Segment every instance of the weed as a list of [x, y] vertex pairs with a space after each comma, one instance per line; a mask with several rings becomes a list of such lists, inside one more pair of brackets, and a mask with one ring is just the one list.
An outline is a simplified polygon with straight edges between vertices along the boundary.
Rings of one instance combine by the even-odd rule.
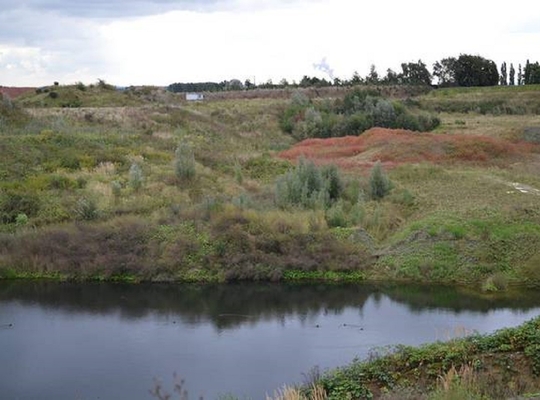
[[90, 221], [95, 220], [99, 218], [100, 214], [99, 210], [97, 206], [97, 203], [93, 197], [81, 197], [77, 202], [73, 210], [77, 218], [78, 219], [86, 221]]

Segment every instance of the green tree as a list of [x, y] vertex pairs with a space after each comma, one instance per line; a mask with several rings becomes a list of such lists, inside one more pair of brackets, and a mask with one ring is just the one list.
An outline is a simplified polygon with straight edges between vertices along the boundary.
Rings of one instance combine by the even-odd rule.
[[519, 85], [523, 85], [523, 75], [522, 68], [521, 64], [519, 64], [518, 75], [518, 79], [517, 84]]
[[388, 70], [387, 68], [387, 73], [385, 77], [382, 79], [382, 83], [392, 85], [397, 85], [399, 82], [399, 74], [396, 73], [396, 72], [389, 68]]
[[376, 67], [373, 63], [370, 67], [370, 71], [365, 80], [367, 84], [375, 84], [379, 83], [379, 76], [376, 70]]
[[402, 72], [400, 76], [401, 83], [411, 85], [430, 85], [432, 78], [431, 74], [428, 70], [425, 63], [420, 60], [416, 63], [411, 62], [409, 63], [401, 63]]
[[453, 86], [457, 84], [455, 75], [457, 59], [453, 57], [449, 57], [436, 62], [433, 66], [433, 76], [438, 78], [438, 85], [442, 87]]
[[364, 82], [363, 81], [363, 80], [357, 71], [356, 70], [353, 74], [352, 79], [351, 77], [350, 83], [353, 85], [358, 85]]
[[461, 54], [455, 63], [454, 70], [456, 82], [459, 86], [469, 87], [474, 86], [494, 86], [498, 84], [499, 80], [499, 74], [495, 63], [491, 60], [486, 59], [480, 56], [473, 55]]
[[533, 63], [529, 63], [528, 59], [527, 62], [524, 73], [525, 78], [524, 79], [524, 83], [527, 84], [540, 84], [540, 64], [537, 62]]

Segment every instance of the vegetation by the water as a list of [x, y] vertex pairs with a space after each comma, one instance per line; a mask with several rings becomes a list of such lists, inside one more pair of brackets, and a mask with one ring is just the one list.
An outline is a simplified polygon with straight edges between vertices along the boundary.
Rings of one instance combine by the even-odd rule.
[[387, 399], [455, 399], [459, 398], [484, 399], [515, 398], [516, 396], [531, 395], [538, 396], [540, 392], [540, 318], [536, 318], [516, 328], [508, 328], [486, 336], [473, 335], [452, 340], [448, 342], [431, 344], [415, 348], [402, 346], [390, 350], [386, 349], [375, 351], [370, 360], [358, 361], [324, 375], [316, 382], [325, 389], [328, 399], [382, 398]]
[[[380, 280], [461, 283], [493, 292], [517, 284], [540, 285], [540, 196], [540, 135], [540, 118], [534, 104], [540, 100], [540, 93], [534, 85], [485, 88], [446, 88], [410, 97], [415, 91], [368, 88], [360, 92], [353, 88], [332, 92], [335, 99], [317, 98], [317, 91], [298, 89], [290, 99], [272, 98], [232, 98], [192, 103], [158, 88], [132, 88], [120, 91], [102, 81], [94, 85], [51, 86], [2, 103], [0, 117], [0, 250], [0, 277], [49, 277], [57, 279], [159, 281], [291, 280], [299, 279]], [[428, 109], [441, 124], [431, 133], [378, 128], [345, 130], [353, 136], [297, 140], [324, 126], [325, 117], [332, 121], [365, 118], [380, 126], [380, 117], [390, 116], [393, 122], [423, 115]], [[78, 104], [64, 105], [75, 93]], [[293, 124], [291, 137], [285, 122]], [[289, 112], [296, 106], [301, 113]]]
[[[303, 400], [412, 399], [439, 400], [464, 399], [478, 400], [497, 399], [527, 399], [540, 397], [540, 318], [535, 318], [516, 328], [506, 328], [489, 335], [472, 335], [455, 338], [447, 342], [439, 342], [418, 347], [400, 346], [393, 348], [374, 349], [367, 360], [354, 360], [350, 365], [333, 370], [322, 372], [316, 369], [307, 374], [308, 381], [303, 386], [279, 388], [268, 400]], [[153, 396], [159, 399], [170, 398], [158, 381], [152, 391]], [[187, 392], [184, 388], [184, 381], [179, 380], [174, 389], [181, 399], [187, 400]], [[459, 336], [465, 332], [455, 332]], [[228, 395], [229, 400], [236, 398]]]

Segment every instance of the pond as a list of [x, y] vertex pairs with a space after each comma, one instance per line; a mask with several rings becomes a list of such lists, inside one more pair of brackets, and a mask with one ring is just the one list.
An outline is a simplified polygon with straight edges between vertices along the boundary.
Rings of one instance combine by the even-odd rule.
[[400, 344], [418, 344], [451, 338], [472, 332], [487, 333], [505, 327], [517, 325], [540, 314], [540, 295], [535, 292], [522, 292], [517, 295], [495, 298], [465, 292], [454, 288], [440, 287], [309, 284], [246, 284], [210, 285], [67, 283], [15, 281], [0, 281], [0, 395], [6, 399], [153, 399], [150, 391], [159, 379], [165, 391], [172, 392], [174, 372], [184, 380], [190, 399], [219, 399], [231, 394], [240, 399], [261, 399], [285, 384], [303, 383], [317, 367], [322, 371], [349, 363], [355, 357], [363, 358], [379, 347]]

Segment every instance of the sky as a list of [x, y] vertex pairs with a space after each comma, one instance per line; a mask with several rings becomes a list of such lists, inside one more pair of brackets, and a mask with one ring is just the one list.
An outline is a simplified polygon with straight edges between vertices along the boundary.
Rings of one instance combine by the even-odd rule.
[[373, 63], [380, 75], [385, 75], [388, 67], [399, 73], [401, 63], [421, 60], [431, 67], [436, 60], [465, 53], [483, 56], [496, 62], [499, 67], [503, 61], [516, 64], [540, 60], [540, 2], [536, 0], [455, 0], [442, 2], [437, 0], [97, 0], [0, 0], [0, 86], [45, 86], [57, 81], [62, 84], [93, 83], [100, 79], [119, 86], [140, 85], [168, 85], [175, 82], [219, 81], [237, 79], [261, 83], [271, 80], [276, 83], [283, 79], [298, 81], [305, 75], [326, 78], [350, 79], [356, 70], [361, 76], [367, 75]]

